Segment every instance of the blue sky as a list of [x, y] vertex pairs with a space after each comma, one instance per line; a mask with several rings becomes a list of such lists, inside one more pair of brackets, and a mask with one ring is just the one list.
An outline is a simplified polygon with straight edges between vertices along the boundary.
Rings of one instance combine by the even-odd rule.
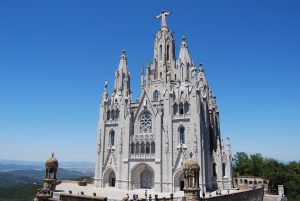
[[265, 156], [283, 160], [300, 160], [300, 89], [300, 25], [300, 1], [257, 0], [199, 1], [70, 1], [51, 0], [47, 1], [0, 1], [0, 159], [31, 160], [45, 160], [53, 150], [61, 161], [95, 161], [96, 135], [100, 97], [102, 93], [104, 80], [108, 78], [110, 90], [113, 83], [114, 72], [118, 64], [122, 48], [126, 49], [132, 78], [133, 97], [137, 98], [139, 91], [139, 75], [141, 65], [145, 64], [147, 59], [153, 57], [153, 39], [160, 26], [160, 21], [153, 18], [163, 10], [171, 11], [172, 15], [167, 20], [168, 27], [175, 32], [176, 48], [177, 56], [182, 35], [186, 36], [191, 56], [197, 66], [204, 62], [205, 73], [216, 96], [220, 111], [222, 138], [228, 136], [232, 139], [233, 151], [244, 151], [248, 153], [260, 153]]

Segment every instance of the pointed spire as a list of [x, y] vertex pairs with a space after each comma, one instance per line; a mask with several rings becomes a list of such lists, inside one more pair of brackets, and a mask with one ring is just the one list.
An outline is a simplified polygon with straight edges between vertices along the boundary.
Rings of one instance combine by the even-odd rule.
[[121, 55], [119, 64], [117, 69], [115, 73], [115, 86], [113, 91], [113, 95], [116, 95], [116, 91], [118, 95], [127, 94], [130, 92], [130, 74], [128, 70], [127, 59], [125, 50], [122, 50], [122, 54]]
[[118, 68], [119, 73], [122, 74], [128, 75], [128, 70], [127, 61], [126, 52], [123, 48], [122, 52], [119, 65]]
[[206, 82], [206, 80], [204, 72], [203, 64], [201, 64], [199, 65], [198, 74], [198, 80]]
[[188, 50], [188, 46], [186, 41], [186, 37], [184, 35], [182, 38], [181, 47], [180, 45], [179, 59], [183, 62], [189, 63], [190, 64], [192, 63]]
[[104, 87], [104, 91], [107, 92], [108, 86], [108, 82], [109, 81], [105, 80]]
[[103, 99], [106, 103], [108, 100], [108, 82], [106, 79], [104, 85]]
[[141, 79], [140, 77], [141, 81], [140, 79], [141, 83], [141, 93], [143, 91], [145, 84], [144, 70], [144, 66], [142, 66], [141, 69]]
[[186, 42], [186, 39], [183, 35], [182, 39], [182, 43], [181, 43], [179, 55], [178, 60], [179, 73], [181, 82], [190, 81], [191, 79], [191, 68], [193, 64], [188, 51], [188, 46]]

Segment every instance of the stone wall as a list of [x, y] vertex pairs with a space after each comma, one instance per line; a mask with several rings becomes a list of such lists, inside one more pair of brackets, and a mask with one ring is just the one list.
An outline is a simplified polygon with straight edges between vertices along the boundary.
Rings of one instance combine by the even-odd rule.
[[264, 197], [263, 201], [281, 201], [281, 196], [277, 195], [267, 195], [267, 193]]
[[248, 190], [231, 194], [222, 194], [224, 195], [208, 198], [200, 198], [200, 201], [263, 201], [263, 199], [264, 193], [263, 188], [257, 188], [259, 189]]
[[107, 198], [106, 197], [94, 196], [80, 195], [66, 194], [62, 193], [61, 195], [60, 193], [60, 201], [107, 201]]

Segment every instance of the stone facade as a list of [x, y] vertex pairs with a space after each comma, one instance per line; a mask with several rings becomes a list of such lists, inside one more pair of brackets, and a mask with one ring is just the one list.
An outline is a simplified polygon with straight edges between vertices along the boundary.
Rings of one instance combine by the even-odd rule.
[[139, 98], [133, 101], [130, 85], [131, 76], [128, 68], [126, 52], [123, 51], [116, 71], [113, 91], [109, 96], [107, 80], [105, 81], [104, 90], [100, 103], [100, 111], [97, 135], [97, 155], [94, 180], [97, 187], [104, 187], [113, 186], [120, 189], [130, 190], [143, 188], [148, 189], [153, 189], [158, 192], [173, 192], [182, 190], [184, 185], [183, 174], [183, 163], [188, 157], [188, 153], [192, 152], [200, 167], [199, 181], [200, 189], [205, 192], [217, 189], [232, 188], [231, 144], [228, 138], [225, 144], [221, 141], [219, 111], [215, 97], [206, 79], [202, 64], [197, 70], [189, 54], [186, 38], [182, 38], [178, 59], [175, 56], [175, 45], [173, 33], [167, 26], [165, 17], [171, 14], [163, 12], [157, 17], [162, 19], [161, 26], [154, 39], [154, 57], [152, 62], [148, 61], [145, 68], [141, 69], [140, 81], [141, 85]]

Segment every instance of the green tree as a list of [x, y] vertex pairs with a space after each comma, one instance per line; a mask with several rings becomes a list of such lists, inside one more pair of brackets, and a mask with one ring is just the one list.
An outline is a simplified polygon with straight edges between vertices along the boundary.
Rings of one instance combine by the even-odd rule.
[[264, 158], [261, 154], [255, 153], [257, 154], [251, 154], [250, 156], [244, 152], [237, 152], [233, 158], [233, 166], [234, 176], [254, 176], [261, 177], [269, 181], [269, 192], [277, 194], [278, 189], [278, 185], [284, 185], [285, 190], [285, 194], [287, 195], [289, 201], [300, 201], [300, 162], [293, 161], [288, 164], [281, 163], [276, 160], [268, 158]]
[[258, 177], [262, 177], [263, 175], [263, 171], [264, 163], [264, 159], [261, 154], [258, 153], [250, 155], [249, 164], [249, 171], [250, 175]]
[[249, 175], [249, 155], [244, 152], [238, 152], [234, 155], [233, 160], [233, 164], [234, 176], [239, 176]]

